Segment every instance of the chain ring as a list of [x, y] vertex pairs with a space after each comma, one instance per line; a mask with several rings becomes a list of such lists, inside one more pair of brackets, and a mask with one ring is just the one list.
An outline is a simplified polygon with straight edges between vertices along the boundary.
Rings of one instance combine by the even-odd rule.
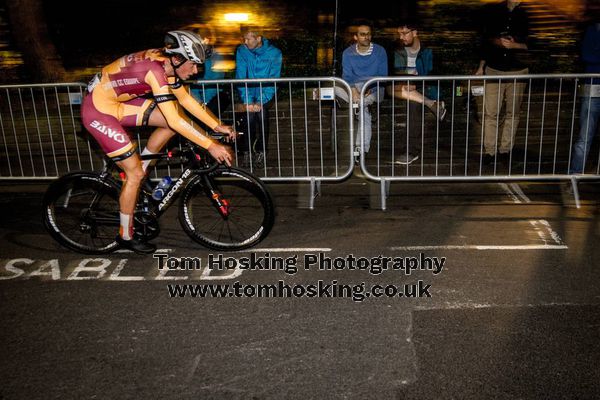
[[154, 214], [148, 211], [138, 210], [134, 214], [134, 237], [139, 240], [149, 241], [153, 239], [158, 236], [160, 232], [160, 228], [157, 219]]

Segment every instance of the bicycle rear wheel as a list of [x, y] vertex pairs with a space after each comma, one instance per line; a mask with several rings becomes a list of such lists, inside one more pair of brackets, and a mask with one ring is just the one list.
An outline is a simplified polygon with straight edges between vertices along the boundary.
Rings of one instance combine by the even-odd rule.
[[102, 254], [112, 252], [117, 246], [115, 239], [119, 226], [119, 190], [115, 183], [103, 179], [93, 173], [74, 173], [62, 177], [51, 185], [45, 194], [43, 202], [44, 212], [43, 221], [46, 228], [53, 238], [65, 247], [78, 252], [89, 254]]
[[185, 232], [195, 241], [209, 248], [217, 250], [238, 250], [250, 247], [262, 241], [268, 234], [273, 226], [274, 218], [274, 206], [270, 195], [263, 184], [253, 176], [243, 171], [232, 168], [230, 169], [219, 169], [209, 174], [208, 179], [213, 187], [214, 194], [203, 181], [202, 176], [198, 176], [185, 188], [180, 201], [179, 220]]

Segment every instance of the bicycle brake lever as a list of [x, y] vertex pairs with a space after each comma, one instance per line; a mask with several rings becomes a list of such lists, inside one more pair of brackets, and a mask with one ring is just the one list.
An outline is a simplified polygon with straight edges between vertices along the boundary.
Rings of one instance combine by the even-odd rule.
[[217, 140], [221, 142], [227, 137], [225, 134], [218, 132], [217, 132], [214, 131], [210, 133], [210, 135], [212, 138]]
[[[214, 131], [210, 133], [210, 136], [214, 139], [218, 140], [219, 142], [223, 142], [227, 140], [229, 137], [229, 136], [219, 132]], [[236, 136], [239, 136], [244, 135], [244, 132], [242, 132], [236, 131]]]

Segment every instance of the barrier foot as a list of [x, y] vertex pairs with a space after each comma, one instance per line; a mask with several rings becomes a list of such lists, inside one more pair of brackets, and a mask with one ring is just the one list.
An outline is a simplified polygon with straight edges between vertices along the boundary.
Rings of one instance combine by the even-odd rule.
[[576, 208], [578, 209], [581, 207], [579, 194], [578, 191], [578, 187], [577, 180], [573, 175], [571, 178], [572, 190], [575, 202]]
[[309, 208], [311, 210], [315, 209], [314, 208], [314, 201], [316, 197], [320, 195], [321, 189], [321, 181], [311, 177], [310, 186]]
[[381, 209], [385, 211], [387, 207], [386, 204], [387, 197], [389, 193], [390, 182], [385, 180], [386, 179], [381, 179], [380, 185], [381, 205]]

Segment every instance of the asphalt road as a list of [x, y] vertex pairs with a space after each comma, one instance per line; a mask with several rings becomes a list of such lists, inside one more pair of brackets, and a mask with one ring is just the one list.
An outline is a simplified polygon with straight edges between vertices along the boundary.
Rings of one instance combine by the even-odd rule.
[[[582, 209], [564, 204], [557, 184], [394, 184], [385, 211], [370, 209], [372, 187], [355, 178], [341, 185], [325, 185], [313, 211], [299, 208], [297, 194], [305, 188], [293, 185], [274, 186], [279, 215], [270, 237], [250, 252], [222, 254], [238, 262], [253, 256], [262, 257], [262, 269], [209, 269], [206, 264], [220, 255], [193, 244], [179, 227], [172, 209], [161, 221], [162, 234], [155, 242], [169, 258], [197, 257], [202, 267], [189, 271], [160, 269], [156, 258], [121, 252], [99, 257], [73, 253], [60, 247], [45, 233], [40, 220], [40, 188], [28, 185], [3, 185], [0, 189], [0, 399], [286, 399], [431, 399], [600, 398], [600, 343], [599, 188], [597, 184], [582, 184]], [[231, 285], [237, 282], [244, 297], [169, 297], [169, 285]], [[258, 285], [275, 285], [288, 297], [258, 298]], [[375, 296], [386, 290], [395, 297]], [[388, 257], [387, 271], [378, 267]], [[398, 292], [418, 297], [399, 297]]]

